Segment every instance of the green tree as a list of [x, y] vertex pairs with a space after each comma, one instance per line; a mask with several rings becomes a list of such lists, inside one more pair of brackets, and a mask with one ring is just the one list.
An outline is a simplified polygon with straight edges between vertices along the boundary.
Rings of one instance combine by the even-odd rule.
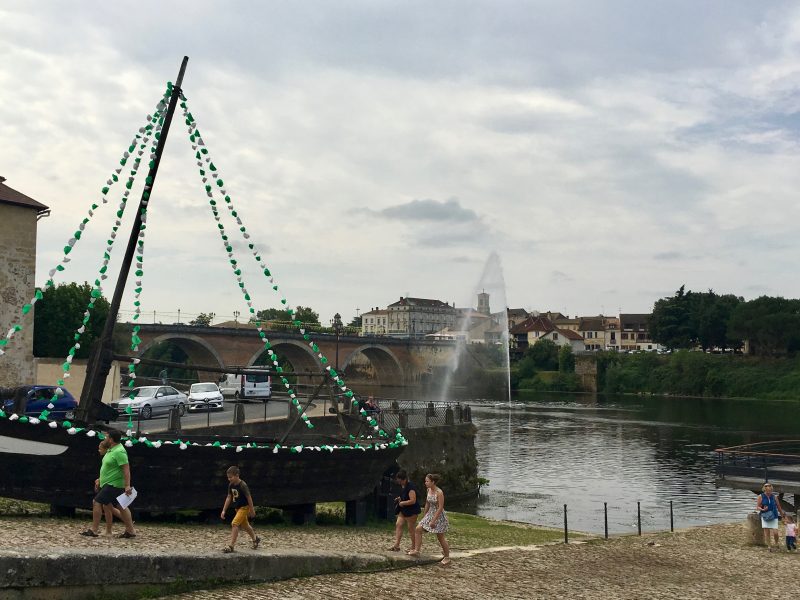
[[194, 319], [189, 322], [189, 326], [209, 327], [211, 323], [215, 316], [215, 313], [211, 312], [209, 313], [201, 313]]
[[[168, 379], [172, 382], [179, 381], [183, 383], [192, 383], [198, 380], [196, 369], [168, 367], [143, 364], [137, 370], [137, 375], [143, 378], [149, 378], [155, 380], [160, 379], [159, 375], [162, 370], [166, 370]], [[189, 357], [185, 351], [175, 343], [170, 341], [164, 341], [153, 346], [146, 351], [143, 356], [147, 358], [162, 361], [184, 364], [189, 364]]]
[[739, 303], [731, 313], [729, 328], [729, 335], [735, 339], [748, 340], [750, 344], [750, 350], [754, 355], [773, 356], [790, 352], [796, 352], [800, 347], [800, 300], [785, 299], [781, 297], [763, 296], [750, 301]]
[[692, 322], [698, 344], [705, 350], [716, 348], [724, 349], [730, 347], [740, 347], [741, 342], [730, 338], [728, 331], [731, 314], [735, 308], [743, 299], [731, 294], [719, 296], [710, 289], [708, 293], [695, 294], [692, 306]]
[[558, 370], [559, 361], [558, 356], [558, 346], [551, 340], [544, 339], [536, 342], [533, 346], [529, 347], [525, 354], [525, 358], [530, 358], [532, 365], [536, 370], [549, 371], [554, 371]]
[[696, 335], [692, 325], [692, 313], [691, 306], [694, 300], [691, 291], [686, 292], [683, 284], [674, 296], [660, 299], [656, 302], [649, 323], [649, 330], [652, 340], [673, 350], [680, 348], [692, 348], [696, 343]]
[[[73, 282], [60, 284], [45, 290], [42, 299], [36, 303], [34, 311], [34, 335], [33, 352], [36, 357], [65, 357], [75, 342], [74, 336], [78, 328], [83, 325], [84, 314], [87, 308], [93, 287], [89, 283], [79, 284]], [[74, 355], [78, 358], [88, 358], [91, 345], [101, 334], [110, 309], [110, 303], [101, 295], [94, 303], [80, 341], [80, 347]]]
[[295, 309], [291, 318], [284, 308], [270, 308], [257, 311], [256, 316], [257, 320], [262, 321], [282, 321], [299, 320], [304, 323], [313, 324], [319, 324], [319, 314], [309, 307], [298, 305]]
[[359, 328], [359, 330], [362, 326], [362, 320], [361, 316], [354, 316], [352, 320], [347, 324], [347, 327]]
[[569, 344], [565, 344], [559, 349], [558, 356], [558, 370], [562, 373], [574, 373], [575, 369], [575, 357]]

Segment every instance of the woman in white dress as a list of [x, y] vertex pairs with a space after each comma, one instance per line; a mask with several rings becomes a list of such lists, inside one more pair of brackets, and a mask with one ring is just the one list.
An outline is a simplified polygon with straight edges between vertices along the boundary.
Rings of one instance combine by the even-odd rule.
[[422, 542], [423, 531], [435, 533], [443, 551], [443, 558], [439, 564], [443, 566], [449, 566], [451, 562], [449, 556], [449, 546], [444, 535], [450, 526], [444, 508], [444, 493], [437, 485], [440, 479], [439, 474], [427, 474], [425, 478], [425, 485], [427, 489], [426, 501], [424, 509], [424, 516], [416, 528], [414, 549], [407, 553], [411, 556], [419, 556]]

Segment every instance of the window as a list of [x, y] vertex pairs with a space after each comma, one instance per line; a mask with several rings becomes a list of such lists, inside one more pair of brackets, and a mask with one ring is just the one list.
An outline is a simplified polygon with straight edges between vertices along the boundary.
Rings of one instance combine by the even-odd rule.
[[626, 340], [628, 339], [627, 334], [628, 333], [622, 333], [621, 335], [621, 339]]

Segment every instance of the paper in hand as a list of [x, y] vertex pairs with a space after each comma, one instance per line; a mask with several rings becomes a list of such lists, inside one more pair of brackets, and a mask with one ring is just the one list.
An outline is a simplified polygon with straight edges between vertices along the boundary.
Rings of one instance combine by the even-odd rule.
[[137, 492], [135, 488], [131, 488], [131, 494], [129, 495], [123, 493], [119, 495], [116, 499], [119, 504], [121, 509], [127, 508], [134, 500], [137, 496]]

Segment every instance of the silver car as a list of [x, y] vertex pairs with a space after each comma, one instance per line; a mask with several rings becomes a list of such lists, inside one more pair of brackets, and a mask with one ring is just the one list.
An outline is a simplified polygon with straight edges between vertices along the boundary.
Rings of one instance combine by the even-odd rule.
[[214, 383], [195, 383], [191, 385], [188, 398], [188, 411], [205, 410], [224, 410], [223, 397], [219, 387]]
[[138, 414], [141, 419], [148, 419], [155, 415], [168, 413], [171, 408], [177, 407], [180, 417], [185, 414], [188, 401], [186, 395], [170, 386], [164, 385], [160, 386], [145, 386], [132, 389], [133, 397], [127, 395], [110, 404], [121, 416], [125, 416], [129, 405], [133, 414]]

